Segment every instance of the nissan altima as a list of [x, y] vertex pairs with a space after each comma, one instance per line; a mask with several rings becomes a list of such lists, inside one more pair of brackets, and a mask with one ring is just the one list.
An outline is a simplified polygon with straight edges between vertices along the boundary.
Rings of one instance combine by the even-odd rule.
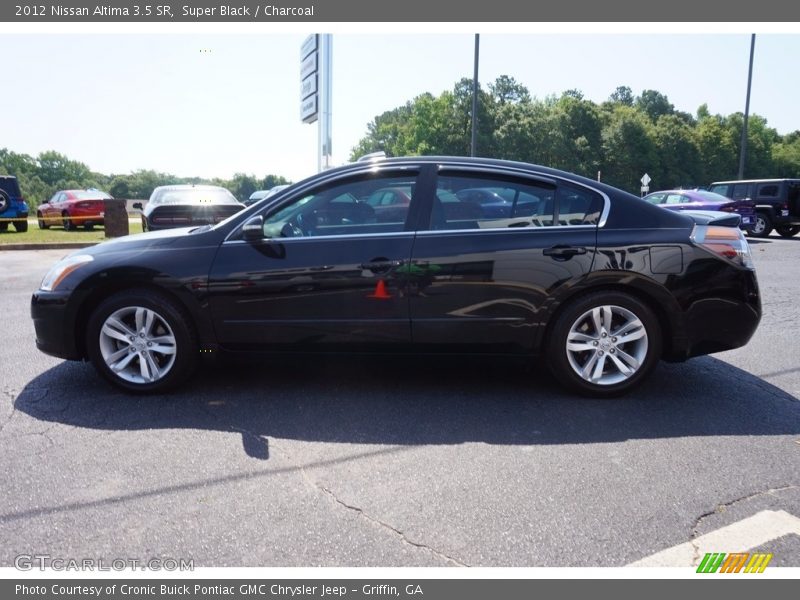
[[[291, 186], [278, 201], [265, 199], [219, 223], [132, 235], [73, 252], [52, 267], [31, 299], [38, 349], [69, 360], [89, 360], [108, 381], [131, 392], [158, 392], [180, 384], [192, 374], [203, 352], [280, 352], [493, 353], [546, 363], [557, 379], [573, 391], [599, 397], [620, 395], [640, 384], [661, 360], [675, 361], [743, 346], [752, 337], [761, 317], [759, 290], [749, 247], [738, 226], [738, 216], [721, 213], [672, 213], [610, 186], [566, 172], [528, 164], [485, 159], [425, 157], [358, 163], [324, 172]], [[369, 199], [377, 190], [406, 189], [410, 201], [378, 219]], [[503, 198], [507, 206], [501, 213], [475, 211], [466, 204], [482, 188]]]

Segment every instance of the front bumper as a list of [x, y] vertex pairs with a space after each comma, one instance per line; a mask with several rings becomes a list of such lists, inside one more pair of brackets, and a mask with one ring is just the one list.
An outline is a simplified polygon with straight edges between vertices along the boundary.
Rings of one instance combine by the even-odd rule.
[[73, 330], [69, 325], [73, 320], [69, 312], [69, 302], [70, 292], [48, 292], [39, 290], [33, 294], [31, 301], [31, 316], [33, 320], [36, 334], [36, 345], [39, 350], [49, 355], [64, 359], [75, 360], [82, 359]]

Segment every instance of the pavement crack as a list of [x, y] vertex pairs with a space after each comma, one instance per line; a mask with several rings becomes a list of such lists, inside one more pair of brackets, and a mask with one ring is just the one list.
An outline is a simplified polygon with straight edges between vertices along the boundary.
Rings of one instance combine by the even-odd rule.
[[715, 506], [713, 510], [707, 512], [700, 515], [696, 520], [691, 529], [691, 536], [689, 542], [693, 549], [692, 565], [696, 567], [700, 559], [700, 550], [698, 545], [695, 540], [700, 536], [699, 527], [705, 519], [714, 515], [723, 513], [730, 508], [738, 504], [752, 499], [757, 497], [793, 489], [798, 489], [798, 485], [789, 484], [783, 486], [770, 488], [745, 495]]
[[343, 501], [330, 489], [314, 483], [315, 487], [320, 490], [338, 504], [349, 510], [354, 512], [366, 520], [388, 531], [396, 536], [404, 543], [414, 547], [428, 551], [439, 559], [460, 567], [469, 567], [469, 565], [460, 561], [459, 560], [433, 548], [426, 544], [409, 539], [402, 531], [391, 525], [369, 514], [359, 507], [351, 505]]
[[355, 513], [362, 518], [388, 532], [405, 544], [428, 552], [443, 561], [459, 567], [468, 567], [471, 566], [426, 544], [409, 539], [401, 530], [369, 514], [359, 507], [349, 504], [342, 500], [331, 490], [312, 479], [302, 465], [294, 461], [288, 453], [273, 442], [270, 446], [284, 456], [301, 475], [309, 486], [322, 493], [340, 506]]
[[0, 427], [0, 434], [10, 422], [16, 413], [17, 412], [16, 401], [18, 395], [18, 391], [14, 388], [4, 387], [2, 390], [2, 394], [10, 400], [11, 410], [7, 417]]

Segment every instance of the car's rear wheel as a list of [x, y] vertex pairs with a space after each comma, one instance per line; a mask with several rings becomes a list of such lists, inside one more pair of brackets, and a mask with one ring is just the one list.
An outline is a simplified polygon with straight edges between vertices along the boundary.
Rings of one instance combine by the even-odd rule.
[[749, 233], [756, 237], [767, 237], [773, 229], [771, 218], [765, 213], [761, 212], [757, 212], [755, 217], [753, 226]]
[[39, 229], [43, 229], [41, 230], [47, 229], [51, 226], [46, 222], [42, 213], [38, 211], [37, 216], [37, 220]]
[[3, 221], [1, 222], [0, 223], [0, 232], [4, 232], [8, 230], [9, 221]]
[[776, 227], [776, 231], [781, 237], [788, 238], [795, 236], [800, 230], [800, 226], [780, 226]]
[[65, 231], [69, 231], [74, 229], [74, 225], [68, 213], [65, 210], [62, 214], [63, 227]]
[[657, 364], [661, 353], [661, 332], [657, 317], [649, 307], [637, 298], [621, 292], [605, 291], [590, 294], [570, 303], [558, 317], [550, 334], [547, 349], [549, 366], [556, 378], [570, 388], [583, 394], [599, 397], [611, 397], [626, 393], [641, 383]]
[[28, 223], [27, 219], [13, 220], [13, 224], [17, 232], [22, 233], [27, 232], [28, 228]]
[[161, 392], [180, 383], [190, 376], [196, 364], [198, 355], [198, 343], [192, 326], [181, 308], [166, 296], [149, 290], [126, 290], [112, 296], [100, 304], [91, 315], [88, 322], [86, 343], [89, 357], [97, 370], [113, 384], [129, 391], [145, 393]]
[[0, 213], [4, 212], [9, 208], [10, 204], [10, 200], [8, 196], [0, 189]]

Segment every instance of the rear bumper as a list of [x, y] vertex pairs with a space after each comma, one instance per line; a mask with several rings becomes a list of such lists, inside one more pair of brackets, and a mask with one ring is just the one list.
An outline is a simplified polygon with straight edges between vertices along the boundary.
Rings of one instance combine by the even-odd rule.
[[726, 293], [697, 298], [692, 301], [682, 315], [680, 330], [673, 339], [672, 352], [664, 359], [678, 361], [697, 356], [739, 348], [747, 344], [757, 330], [762, 313], [759, 291], [755, 271], [743, 270], [740, 273], [740, 284], [736, 290], [726, 290]]

